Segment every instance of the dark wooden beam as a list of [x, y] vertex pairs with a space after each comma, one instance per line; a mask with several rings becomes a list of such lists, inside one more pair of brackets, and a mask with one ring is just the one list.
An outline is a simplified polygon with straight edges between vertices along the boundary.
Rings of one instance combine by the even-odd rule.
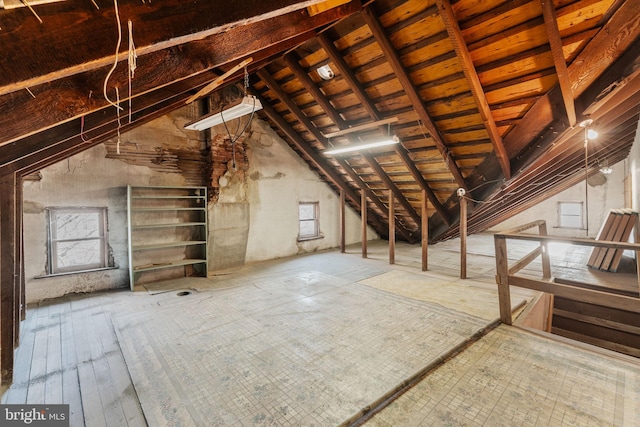
[[[326, 115], [342, 130], [349, 129], [349, 125], [322, 92], [299, 63], [297, 58], [293, 57], [293, 53], [288, 53], [284, 58], [287, 65], [296, 77], [308, 91], [315, 101], [323, 110]], [[407, 200], [397, 186], [378, 163], [374, 156], [369, 152], [360, 153], [379, 179], [386, 185], [406, 211], [408, 215], [412, 218], [418, 227], [420, 226], [420, 218], [413, 207]], [[351, 133], [348, 137], [352, 137]]]
[[[587, 45], [568, 67], [569, 80], [572, 84], [571, 91], [576, 100], [590, 87], [605, 70], [625, 53], [632, 49], [631, 45], [635, 43], [640, 35], [640, 16], [637, 12], [640, 8], [640, 0], [627, 0], [614, 14], [605, 25]], [[553, 122], [560, 123], [565, 120], [564, 128], [569, 127], [564, 110], [564, 104], [560, 88], [551, 91], [537, 101], [518, 124], [503, 140], [508, 153], [512, 158], [539, 137], [543, 132], [551, 127], [556, 127]], [[552, 131], [558, 133], [558, 128]], [[581, 110], [576, 112], [580, 116]]]
[[427, 195], [425, 190], [422, 190], [421, 206], [422, 210], [422, 225], [421, 248], [422, 271], [428, 271], [428, 249], [429, 237], [428, 214], [428, 210]]
[[[640, 0], [628, 0], [616, 10], [611, 19], [584, 48], [568, 68], [577, 111], [584, 111], [633, 74], [640, 47], [640, 16], [636, 13], [640, 5]], [[572, 132], [567, 119], [560, 89], [557, 85], [537, 101], [513, 130], [504, 138], [505, 146], [513, 159], [514, 176], [521, 174], [544, 152]], [[507, 218], [515, 208], [501, 198], [501, 189], [505, 184], [495, 172], [498, 160], [493, 156], [489, 156], [476, 168], [477, 172], [470, 185], [475, 188], [473, 197], [488, 201], [501, 199], [500, 206], [510, 206], [493, 222], [486, 222], [489, 226]], [[441, 224], [435, 223], [432, 228], [435, 242], [443, 238], [451, 237], [451, 232]], [[475, 227], [476, 219], [472, 219], [469, 227]], [[551, 194], [551, 186], [546, 194]], [[454, 203], [451, 197], [448, 202]], [[597, 113], [591, 110], [592, 115]]]
[[[325, 32], [318, 36], [318, 40], [323, 48], [342, 76], [346, 80], [354, 94], [356, 95], [372, 119], [376, 121], [384, 119], [367, 94], [362, 84], [355, 75], [344, 59], [343, 55], [339, 51]], [[411, 159], [401, 141], [395, 148], [397, 154], [421, 188], [426, 191], [429, 198], [436, 211], [443, 219], [448, 224], [450, 224], [449, 216], [437, 197]]]
[[561, 91], [568, 120], [571, 127], [575, 126], [577, 121], [574, 98], [571, 88], [571, 84], [568, 73], [568, 68], [564, 57], [562, 41], [557, 23], [556, 11], [554, 6], [552, 0], [540, 0], [542, 8], [545, 25], [549, 39], [549, 43], [559, 84]]
[[[539, 202], [584, 180], [585, 173], [567, 173], [567, 171], [578, 171], [584, 167], [584, 158], [583, 139], [578, 130], [573, 140], [554, 146], [544, 158], [540, 158], [523, 174], [516, 177], [490, 198], [486, 204], [479, 205], [470, 219], [470, 230], [478, 231], [494, 225], [510, 216], [521, 212]], [[624, 117], [615, 110], [611, 110], [610, 117], [615, 117], [616, 121], [606, 121], [617, 128], [609, 128], [603, 132], [603, 139], [608, 134], [616, 135], [615, 141], [602, 141], [599, 136], [596, 146], [591, 150], [589, 169], [589, 175], [597, 173], [598, 167], [596, 159], [609, 159], [609, 164], [614, 164], [627, 156], [634, 140], [638, 123], [637, 107], [640, 101], [637, 96], [635, 107], [624, 108], [627, 113]], [[495, 208], [497, 206], [509, 206], [508, 210]], [[446, 237], [453, 237], [449, 231]]]
[[13, 377], [14, 349], [17, 338], [15, 334], [19, 329], [19, 319], [16, 326], [16, 318], [19, 318], [19, 313], [15, 313], [17, 295], [16, 290], [15, 270], [16, 266], [16, 243], [18, 236], [16, 236], [15, 217], [17, 199], [16, 194], [17, 180], [15, 174], [0, 170], [0, 212], [2, 219], [0, 226], [0, 239], [2, 243], [0, 247], [0, 385], [4, 386], [11, 384]]
[[[395, 264], [395, 221], [389, 220], [388, 222], [389, 230], [389, 234], [388, 238], [389, 244], [389, 264]], [[390, 218], [395, 218], [395, 198], [393, 192], [389, 191], [388, 197], [389, 215]]]
[[465, 42], [449, 0], [436, 0], [440, 15], [443, 20], [456, 54], [461, 63], [463, 71], [477, 105], [481, 117], [489, 136], [502, 170], [502, 172], [506, 179], [511, 178], [511, 170], [509, 158], [502, 141], [502, 137], [499, 132], [494, 119], [483, 88], [470, 55], [469, 50]]
[[344, 196], [350, 199], [355, 205], [359, 205], [360, 201], [360, 196], [354, 191], [350, 187], [333, 168], [326, 159], [305, 141], [273, 108], [266, 99], [262, 98], [265, 102], [262, 103], [264, 112], [269, 119], [279, 128], [298, 149], [308, 157], [323, 175], [333, 183], [336, 187], [340, 189]]
[[373, 11], [369, 7], [365, 7], [362, 14], [367, 24], [383, 52], [385, 57], [389, 63], [402, 86], [418, 116], [428, 131], [435, 145], [443, 158], [459, 187], [466, 188], [465, 180], [435, 124], [431, 118], [415, 86], [411, 80], [400, 58], [391, 42], [388, 38], [382, 25]]
[[[82, 117], [60, 124], [45, 132], [36, 133], [0, 147], [0, 166], [28, 156], [32, 153], [62, 141], [80, 136]], [[175, 82], [170, 85], [159, 88], [136, 98], [132, 106], [133, 113], [145, 110], [156, 117], [153, 110], [148, 109], [152, 106], [162, 104], [181, 95], [182, 104], [176, 104], [175, 109], [184, 106], [184, 101], [192, 93], [215, 78], [211, 75], [203, 73], [193, 77]], [[102, 125], [117, 122], [117, 113], [114, 108], [108, 108], [84, 115], [84, 139], [92, 138]], [[254, 55], [256, 62], [252, 65], [259, 66], [263, 60], [274, 54], [280, 53], [299, 44], [308, 39], [309, 35], [303, 35], [303, 38], [292, 38]], [[128, 116], [121, 121], [124, 123], [128, 122]]]
[[[345, 121], [326, 96], [322, 93], [299, 63], [291, 52], [284, 57], [286, 63], [296, 77], [309, 92], [312, 97], [337, 126], [340, 130], [349, 129], [349, 124]], [[412, 218], [418, 227], [420, 226], [420, 218], [413, 207], [407, 200], [397, 186], [378, 163], [374, 156], [370, 153], [365, 152], [360, 154], [381, 181], [386, 185], [406, 211], [408, 215]], [[350, 133], [349, 138], [353, 136]]]
[[368, 213], [366, 192], [363, 190], [361, 193], [361, 249], [363, 258], [367, 258], [367, 229], [368, 225], [367, 214]]
[[[257, 71], [257, 74], [274, 93], [280, 101], [284, 103], [296, 119], [323, 147], [328, 146], [328, 141], [324, 136], [306, 116], [297, 105], [280, 86], [270, 74], [265, 69]], [[384, 205], [368, 186], [345, 160], [336, 157], [336, 161], [357, 187], [364, 191], [377, 208], [382, 212], [388, 214], [388, 210]], [[408, 241], [412, 242], [414, 238], [411, 234], [402, 224], [398, 223], [400, 232]]]
[[346, 248], [345, 240], [346, 232], [346, 227], [345, 222], [346, 224], [345, 194], [345, 190], [341, 186], [340, 190], [339, 209], [339, 219], [340, 241], [340, 252], [345, 254]]
[[459, 223], [460, 243], [460, 279], [467, 279], [467, 231], [468, 219], [467, 214], [467, 199], [464, 195], [460, 197], [459, 205], [460, 207], [460, 219]]
[[[115, 116], [103, 120], [88, 132], [81, 136], [77, 131], [79, 127], [67, 137], [51, 143], [41, 142], [31, 147], [34, 149], [29, 153], [11, 162], [4, 166], [5, 170], [18, 172], [20, 176], [29, 174], [83, 151], [117, 136], [118, 130], [118, 120]], [[182, 105], [187, 95], [183, 93], [156, 103], [151, 103], [145, 108], [134, 110], [132, 117], [132, 122], [123, 122], [119, 132], [124, 133], [150, 121], [177, 109]]]
[[[354, 206], [359, 207], [361, 202], [361, 198], [329, 163], [327, 159], [318, 152], [303, 138], [290, 125], [261, 95], [257, 95], [261, 100], [265, 114], [299, 151], [303, 153], [313, 162], [320, 172], [326, 176], [341, 192], [343, 196], [351, 200]], [[375, 225], [376, 230], [379, 232], [384, 228], [382, 222], [376, 218], [371, 218], [371, 222]]]
[[[134, 105], [140, 96], [183, 80], [213, 81], [219, 73], [211, 73], [214, 69], [239, 60], [246, 55], [252, 55], [254, 63], [296, 46], [316, 35], [315, 29], [322, 27], [359, 10], [358, 1], [347, 4], [312, 17], [305, 17], [298, 13], [289, 14], [253, 24], [234, 28], [226, 32], [186, 44], [154, 52], [139, 58], [131, 89]], [[103, 95], [103, 84], [110, 66], [100, 68], [30, 88], [31, 94], [25, 90], [8, 94], [0, 97], [0, 110], [7, 112], [0, 117], [0, 127], [4, 130], [0, 136], [0, 145], [49, 129], [57, 124], [78, 118], [92, 112], [110, 107]], [[111, 100], [116, 100], [115, 87], [119, 88], [121, 102], [127, 107], [129, 78], [127, 65], [123, 63], [117, 67], [109, 80], [108, 89]], [[276, 34], [272, 33], [274, 28], [282, 29]]]
[[[28, 88], [77, 74], [110, 66], [117, 60], [115, 50], [118, 38], [117, 16], [121, 23], [121, 39], [118, 60], [126, 60], [128, 48], [127, 20], [132, 21], [134, 38], [139, 59], [151, 53], [199, 40], [237, 28], [294, 12], [302, 19], [311, 19], [303, 8], [312, 2], [296, 0], [275, 0], [267, 2], [259, 0], [247, 0], [240, 8], [234, 2], [186, 2], [179, 0], [167, 0], [160, 2], [120, 2], [117, 15], [113, 4], [97, 9], [89, 2], [82, 0], [68, 0], [63, 3], [56, 3], [38, 6], [38, 12], [44, 22], [40, 24], [25, 10], [1, 10], [2, 26], [0, 37], [4, 60], [0, 62], [0, 94]], [[96, 40], [106, 41], [96, 44]], [[280, 31], [287, 31], [283, 26]]]

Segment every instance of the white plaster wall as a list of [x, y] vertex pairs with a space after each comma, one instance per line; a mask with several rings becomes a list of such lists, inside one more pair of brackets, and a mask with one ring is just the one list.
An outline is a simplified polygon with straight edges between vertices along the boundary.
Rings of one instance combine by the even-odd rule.
[[[252, 125], [252, 132], [248, 142], [249, 169], [247, 173], [246, 199], [250, 206], [250, 223], [246, 256], [246, 262], [250, 262], [283, 257], [335, 247], [339, 246], [339, 197], [314, 171], [263, 121], [255, 120]], [[298, 242], [298, 202], [319, 202], [319, 213], [320, 229], [324, 237], [320, 239]], [[346, 244], [356, 243], [360, 241], [360, 216], [347, 207], [345, 220], [346, 226]], [[380, 238], [373, 229], [369, 228], [367, 234], [369, 240]], [[225, 200], [225, 188], [221, 188], [221, 200]]]
[[[585, 186], [584, 181], [576, 185], [501, 223], [491, 229], [491, 231], [503, 231], [537, 220], [546, 220], [548, 233], [556, 236], [577, 237], [586, 237], [586, 229], [576, 229], [558, 228], [558, 217], [557, 206], [558, 202], [585, 202]], [[608, 176], [604, 185], [595, 186], [589, 185], [588, 189], [589, 223], [589, 237], [595, 237], [610, 209], [625, 208], [624, 180], [625, 176], [624, 161], [613, 166], [613, 173]]]
[[[126, 185], [184, 185], [184, 179], [178, 174], [157, 173], [146, 167], [134, 166], [120, 161], [105, 158], [106, 152], [104, 145], [99, 145], [68, 159], [41, 170], [42, 179], [38, 181], [29, 181], [24, 183], [24, 223], [26, 298], [28, 303], [71, 293], [87, 292], [128, 286], [129, 278], [128, 273], [126, 206]], [[51, 277], [35, 278], [46, 273], [47, 232], [45, 207], [108, 207], [108, 237], [117, 269]]]

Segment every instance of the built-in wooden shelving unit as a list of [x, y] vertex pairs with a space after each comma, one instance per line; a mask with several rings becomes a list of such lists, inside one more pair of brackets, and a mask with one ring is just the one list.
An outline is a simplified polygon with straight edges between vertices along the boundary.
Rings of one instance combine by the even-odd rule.
[[131, 291], [138, 284], [177, 277], [197, 275], [207, 276], [207, 187], [139, 186], [127, 186], [129, 265]]

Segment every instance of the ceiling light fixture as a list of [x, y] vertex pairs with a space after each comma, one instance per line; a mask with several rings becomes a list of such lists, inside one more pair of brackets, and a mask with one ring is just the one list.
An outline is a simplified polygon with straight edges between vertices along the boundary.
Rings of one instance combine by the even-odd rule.
[[360, 144], [339, 148], [332, 149], [324, 151], [324, 155], [332, 155], [345, 153], [350, 152], [363, 150], [396, 144], [400, 142], [398, 136], [393, 136], [392, 138], [380, 141]]
[[579, 127], [585, 128], [585, 139], [588, 140], [593, 140], [597, 138], [599, 134], [596, 130], [592, 129], [591, 126], [593, 124], [593, 120], [591, 119], [586, 119], [579, 123]]
[[324, 80], [328, 80], [332, 79], [335, 75], [335, 74], [331, 68], [328, 64], [327, 64], [317, 68], [317, 72], [320, 77]]
[[254, 95], [246, 95], [242, 98], [241, 102], [235, 105], [224, 109], [216, 113], [211, 113], [200, 118], [185, 125], [185, 129], [201, 131], [230, 120], [236, 119], [255, 112], [262, 109], [262, 104]]
[[609, 175], [612, 174], [613, 170], [612, 167], [608, 166], [604, 166], [600, 168], [600, 172], [605, 175]]

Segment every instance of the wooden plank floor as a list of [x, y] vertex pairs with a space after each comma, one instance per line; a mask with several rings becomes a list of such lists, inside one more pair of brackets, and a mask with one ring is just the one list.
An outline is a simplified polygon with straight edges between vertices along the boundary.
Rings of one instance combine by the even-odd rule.
[[114, 293], [99, 293], [91, 295], [72, 295], [28, 307], [27, 317], [22, 326], [21, 344], [17, 350], [13, 385], [3, 394], [2, 403], [40, 403], [51, 404], [64, 403], [70, 405], [70, 426], [143, 426], [147, 425], [125, 364], [110, 318], [112, 311], [118, 307]]
[[[192, 282], [188, 280], [167, 287], [131, 293], [127, 290], [68, 296], [28, 307], [26, 319], [21, 326], [21, 344], [16, 351], [14, 383], [2, 396], [2, 403], [69, 403], [72, 426], [143, 426], [147, 424], [112, 323], [113, 313], [135, 313], [163, 303], [161, 298], [154, 299], [154, 294], [161, 297], [163, 292], [190, 287]], [[471, 289], [495, 290], [495, 262], [492, 236], [469, 236], [468, 279], [464, 281], [459, 280], [459, 241], [449, 241], [429, 248], [429, 272], [421, 272], [421, 252], [419, 246], [397, 244], [396, 265], [389, 266], [386, 242], [372, 242], [369, 246], [369, 259], [361, 259], [359, 246], [348, 247], [347, 255], [332, 251], [245, 266], [232, 273], [222, 272], [215, 274], [221, 286], [234, 287], [243, 282], [243, 272], [257, 278], [261, 273], [266, 278], [314, 270], [354, 282], [400, 270], [429, 278], [463, 284]], [[515, 244], [509, 247], [510, 259], [517, 259], [531, 249]], [[533, 264], [527, 274], [539, 273], [539, 266]], [[457, 308], [464, 312], [466, 302]], [[606, 273], [615, 277], [623, 277], [616, 273]], [[450, 302], [455, 309], [455, 301], [453, 297]], [[560, 255], [560, 260], [566, 259], [566, 255]], [[193, 278], [194, 281], [211, 279]]]

